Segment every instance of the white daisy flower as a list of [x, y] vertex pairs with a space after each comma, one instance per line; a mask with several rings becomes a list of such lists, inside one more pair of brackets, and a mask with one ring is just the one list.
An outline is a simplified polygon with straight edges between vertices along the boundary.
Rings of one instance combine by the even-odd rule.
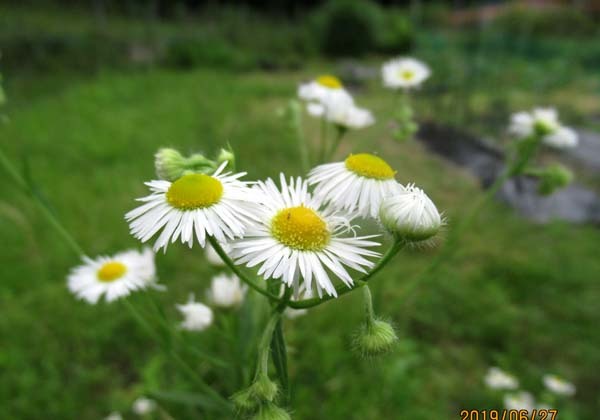
[[383, 198], [398, 191], [399, 185], [394, 178], [396, 172], [381, 158], [372, 154], [363, 153], [351, 155], [343, 162], [328, 163], [318, 166], [311, 170], [308, 180], [311, 185], [316, 185], [314, 195], [320, 199], [348, 212], [357, 212], [359, 216], [377, 218]]
[[[218, 267], [222, 267], [226, 266], [225, 262], [221, 258], [215, 250], [210, 243], [206, 243], [205, 250], [205, 257], [210, 264]], [[230, 246], [226, 243], [219, 243], [224, 252], [228, 254], [230, 251]]]
[[231, 307], [238, 306], [242, 302], [247, 291], [246, 285], [242, 284], [239, 278], [235, 275], [220, 274], [212, 278], [210, 289], [207, 292], [208, 300], [216, 306], [223, 307]]
[[543, 375], [543, 382], [546, 388], [557, 395], [570, 396], [574, 395], [576, 391], [575, 385], [571, 383], [556, 375], [548, 375]]
[[425, 240], [435, 235], [439, 230], [443, 223], [442, 218], [435, 205], [427, 195], [420, 189], [411, 184], [406, 187], [400, 187], [395, 194], [389, 196], [384, 199], [381, 205], [380, 212], [380, 219], [385, 228], [393, 234], [401, 238], [411, 241], [420, 241]]
[[301, 84], [298, 89], [298, 94], [299, 98], [308, 102], [320, 104], [327, 103], [332, 100], [337, 100], [352, 103], [353, 101], [352, 97], [344, 88], [340, 80], [334, 76], [328, 75], [323, 75], [310, 82]]
[[176, 307], [184, 316], [184, 320], [181, 325], [183, 329], [191, 331], [202, 331], [208, 328], [213, 323], [213, 312], [211, 308], [199, 302], [195, 302], [193, 293], [186, 304], [177, 304]]
[[333, 100], [324, 104], [326, 120], [334, 124], [345, 128], [354, 129], [360, 129], [372, 125], [375, 121], [375, 119], [370, 111], [366, 109], [358, 107], [353, 104], [338, 100]]
[[518, 138], [521, 139], [534, 135], [538, 135], [542, 137], [542, 142], [550, 147], [561, 148], [568, 148], [575, 147], [579, 141], [576, 132], [570, 128], [563, 126], [558, 119], [558, 114], [556, 110], [551, 108], [536, 108], [529, 112], [519, 112], [512, 115], [509, 127], [509, 132]]
[[531, 393], [524, 391], [519, 392], [511, 394], [504, 395], [504, 405], [507, 410], [524, 410], [528, 412], [532, 411], [536, 405], [534, 398]]
[[104, 294], [107, 302], [111, 302], [115, 300], [128, 295], [133, 291], [151, 287], [159, 289], [164, 287], [156, 283], [156, 273], [154, 261], [154, 253], [148, 247], [141, 252], [134, 250], [129, 250], [110, 256], [100, 256], [95, 259], [83, 257], [84, 264], [73, 268], [68, 276], [67, 282], [69, 290], [79, 298], [95, 305]]
[[104, 418], [104, 420], [122, 420], [122, 415], [118, 412], [113, 412]]
[[405, 89], [418, 87], [430, 76], [431, 72], [428, 66], [422, 62], [413, 58], [400, 58], [386, 62], [382, 67], [382, 75], [384, 86], [392, 89], [405, 88]]
[[162, 229], [162, 232], [154, 244], [154, 250], [165, 249], [170, 242], [174, 242], [178, 239], [192, 247], [195, 239], [204, 248], [207, 235], [213, 236], [220, 242], [242, 236], [245, 230], [257, 218], [256, 193], [247, 188], [248, 182], [238, 181], [246, 173], [221, 173], [228, 162], [223, 162], [213, 175], [194, 173], [185, 175], [173, 182], [162, 180], [156, 180], [146, 183], [153, 194], [137, 200], [146, 203], [128, 213], [124, 217], [129, 221], [131, 233], [143, 242], [147, 241]]
[[251, 267], [262, 265], [257, 273], [266, 279], [272, 278], [279, 279], [289, 287], [294, 287], [296, 293], [300, 292], [300, 278], [306, 291], [313, 292], [313, 281], [320, 298], [324, 289], [328, 295], [338, 296], [330, 277], [331, 273], [349, 287], [353, 286], [353, 280], [346, 270], [345, 266], [365, 273], [364, 267], [370, 268], [374, 264], [363, 257], [379, 256], [379, 253], [366, 249], [380, 244], [367, 240], [375, 236], [353, 237], [343, 237], [342, 235], [352, 229], [350, 224], [351, 218], [344, 212], [337, 212], [331, 207], [324, 207], [322, 200], [308, 193], [308, 183], [300, 178], [292, 179], [287, 184], [283, 173], [280, 177], [281, 189], [270, 179], [257, 183], [256, 188], [264, 199], [261, 223], [256, 227], [250, 228], [244, 238], [231, 243], [233, 256], [237, 259], [237, 263]]
[[495, 389], [511, 389], [509, 390], [517, 389], [519, 385], [518, 380], [513, 376], [505, 372], [497, 367], [490, 367], [484, 379], [485, 384], [490, 388]]
[[143, 397], [138, 397], [134, 402], [132, 406], [132, 411], [136, 414], [142, 416], [149, 414], [155, 410], [157, 406], [156, 402], [154, 400]]

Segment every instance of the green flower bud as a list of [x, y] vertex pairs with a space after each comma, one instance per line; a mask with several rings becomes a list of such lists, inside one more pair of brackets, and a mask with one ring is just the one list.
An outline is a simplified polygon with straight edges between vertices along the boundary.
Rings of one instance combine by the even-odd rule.
[[288, 412], [272, 403], [269, 402], [261, 405], [257, 413], [253, 418], [253, 420], [291, 420], [291, 417]]
[[538, 192], [543, 195], [549, 195], [561, 188], [568, 186], [572, 181], [574, 177], [573, 173], [567, 168], [559, 164], [555, 164], [543, 169], [536, 174], [539, 179]]
[[354, 340], [354, 346], [355, 350], [365, 357], [371, 357], [385, 354], [391, 351], [398, 340], [398, 338], [393, 327], [390, 323], [380, 320], [370, 319], [363, 324], [360, 329]]
[[216, 167], [215, 162], [208, 159], [201, 154], [195, 154], [186, 158], [177, 150], [170, 148], [160, 148], [155, 156], [155, 168], [158, 178], [173, 182], [187, 173], [212, 173]]
[[255, 409], [260, 405], [264, 403], [270, 403], [274, 401], [279, 391], [279, 387], [265, 375], [260, 375], [252, 384], [251, 386], [234, 394], [231, 399], [240, 410], [249, 411]]
[[171, 148], [161, 148], [155, 155], [155, 168], [157, 176], [161, 179], [164, 179], [170, 181], [174, 181], [183, 175], [183, 171], [185, 170], [185, 163], [186, 159], [176, 150]]
[[217, 164], [217, 166], [219, 166], [224, 162], [228, 161], [227, 168], [228, 166], [231, 170], [235, 167], [235, 155], [231, 149], [227, 149], [221, 148], [216, 160]]

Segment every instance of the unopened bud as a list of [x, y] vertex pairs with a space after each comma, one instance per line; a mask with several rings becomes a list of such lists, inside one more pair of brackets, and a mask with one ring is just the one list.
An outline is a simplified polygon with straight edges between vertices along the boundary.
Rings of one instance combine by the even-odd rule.
[[539, 179], [538, 192], [543, 195], [549, 195], [559, 189], [566, 187], [572, 182], [574, 175], [569, 169], [559, 164], [555, 164], [543, 169], [540, 173], [537, 174]]
[[261, 405], [257, 413], [253, 418], [253, 420], [291, 420], [289, 413], [285, 410], [270, 402]]
[[391, 351], [398, 340], [398, 338], [393, 327], [390, 323], [380, 320], [370, 319], [362, 325], [354, 340], [354, 346], [356, 350], [365, 357], [371, 357], [385, 354]]

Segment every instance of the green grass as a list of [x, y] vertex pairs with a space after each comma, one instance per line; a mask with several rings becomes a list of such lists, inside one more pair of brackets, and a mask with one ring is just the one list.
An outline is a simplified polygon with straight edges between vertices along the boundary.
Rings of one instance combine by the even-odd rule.
[[[456, 257], [409, 295], [405, 284], [425, 267], [436, 250], [407, 250], [373, 281], [377, 313], [395, 322], [401, 339], [397, 352], [378, 360], [362, 360], [351, 352], [351, 339], [362, 318], [361, 296], [350, 295], [317, 308], [304, 317], [286, 324], [293, 393], [291, 408], [297, 419], [354, 418], [454, 419], [462, 408], [500, 408], [500, 398], [484, 391], [481, 378], [488, 366], [497, 364], [517, 374], [526, 389], [540, 395], [542, 373], [559, 372], [579, 386], [577, 396], [561, 405], [561, 419], [593, 419], [600, 408], [597, 397], [600, 338], [597, 334], [600, 262], [597, 256], [600, 239], [596, 228], [555, 223], [545, 226], [531, 225], [497, 202], [489, 205], [463, 239]], [[64, 223], [91, 256], [140, 245], [129, 234], [123, 215], [146, 190], [142, 182], [153, 178], [153, 154], [159, 146], [173, 146], [185, 152], [214, 151], [229, 141], [236, 151], [240, 168], [253, 180], [279, 174], [301, 175], [294, 139], [285, 133], [283, 122], [276, 117], [277, 110], [294, 92], [296, 83], [310, 74], [238, 74], [221, 71], [168, 72], [156, 70], [141, 74], [107, 74], [32, 98], [26, 91], [9, 84], [8, 94], [18, 105], [10, 109], [10, 123], [0, 129], [1, 146], [19, 166], [26, 159], [32, 175]], [[0, 194], [0, 279], [0, 335], [4, 341], [0, 349], [0, 418], [100, 418], [113, 410], [126, 412], [132, 400], [144, 391], [176, 391], [181, 400], [198, 389], [181, 374], [119, 304], [91, 306], [75, 301], [65, 288], [65, 275], [79, 261], [16, 188], [5, 178]], [[386, 120], [387, 99], [382, 91], [373, 88], [365, 90], [356, 100], [373, 108], [380, 121], [374, 127], [349, 135], [340, 155], [359, 150], [380, 152], [397, 170], [400, 182], [417, 182], [447, 214], [451, 230], [481, 193], [474, 178], [424, 151], [417, 143], [395, 144], [390, 137]], [[201, 296], [215, 270], [206, 264], [199, 250], [172, 245], [166, 255], [157, 255], [159, 277], [170, 288], [166, 294], [155, 294], [172, 322], [179, 320], [173, 305], [186, 300], [189, 291]], [[199, 362], [193, 353], [182, 354], [219, 391], [231, 393], [237, 384], [228, 373]], [[189, 338], [197, 348], [209, 348], [228, 358], [230, 350], [214, 330]], [[164, 400], [164, 407], [177, 419], [201, 415], [202, 408]], [[253, 347], [244, 349], [252, 361]], [[134, 299], [143, 304], [143, 294]]]

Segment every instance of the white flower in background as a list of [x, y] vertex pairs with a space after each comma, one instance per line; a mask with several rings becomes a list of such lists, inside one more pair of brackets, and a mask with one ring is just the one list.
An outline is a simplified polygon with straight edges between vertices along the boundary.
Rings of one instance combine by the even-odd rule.
[[519, 384], [517, 379], [513, 376], [505, 372], [497, 367], [490, 367], [484, 379], [485, 384], [490, 388], [495, 389], [509, 389], [513, 390], [518, 388]]
[[83, 264], [72, 269], [68, 276], [67, 283], [69, 290], [79, 298], [95, 305], [104, 294], [107, 303], [115, 300], [128, 295], [133, 291], [150, 287], [158, 289], [165, 288], [163, 286], [156, 284], [156, 273], [154, 261], [154, 253], [148, 247], [141, 252], [134, 250], [129, 250], [110, 256], [100, 256], [94, 259], [83, 257]]
[[295, 319], [299, 317], [303, 316], [309, 311], [306, 309], [297, 309], [289, 307], [285, 309], [283, 313], [286, 318], [291, 319]]
[[568, 148], [575, 147], [578, 143], [578, 138], [576, 132], [570, 128], [563, 126], [558, 119], [558, 114], [556, 110], [551, 108], [536, 108], [529, 112], [519, 112], [512, 115], [509, 127], [509, 132], [513, 135], [520, 139], [526, 138], [533, 135], [538, 135], [542, 137], [542, 142], [550, 147], [561, 148]]
[[398, 191], [399, 185], [395, 180], [395, 171], [381, 158], [372, 154], [363, 153], [351, 155], [343, 162], [330, 163], [318, 166], [310, 171], [308, 180], [311, 185], [316, 185], [314, 195], [320, 199], [348, 212], [357, 212], [359, 216], [377, 218], [383, 198]]
[[520, 392], [511, 394], [504, 395], [504, 405], [507, 410], [525, 410], [530, 413], [536, 406], [535, 401], [531, 393], [524, 391]]
[[182, 243], [187, 243], [191, 247], [195, 239], [204, 248], [207, 235], [215, 237], [219, 242], [225, 242], [227, 238], [231, 239], [242, 236], [245, 230], [257, 218], [257, 207], [255, 203], [258, 199], [256, 192], [252, 192], [245, 182], [237, 180], [246, 173], [231, 174], [222, 172], [228, 162], [223, 162], [213, 175], [195, 173], [185, 175], [173, 182], [162, 180], [155, 180], [147, 183], [153, 194], [137, 200], [146, 203], [128, 213], [124, 216], [129, 221], [131, 233], [143, 242], [147, 241], [162, 229], [161, 233], [154, 245], [155, 250], [162, 248], [166, 250], [168, 244], [180, 238]]
[[333, 101], [325, 105], [325, 116], [326, 120], [340, 127], [351, 129], [361, 129], [371, 125], [375, 122], [375, 118], [369, 110], [355, 106], [354, 104], [350, 104], [338, 101]]
[[427, 195], [420, 189], [411, 184], [407, 186], [399, 188], [396, 193], [385, 198], [382, 203], [380, 211], [380, 219], [384, 227], [391, 233], [400, 238], [411, 241], [420, 241], [425, 240], [435, 235], [439, 230], [443, 223], [442, 218], [435, 205]]
[[280, 177], [281, 189], [270, 178], [265, 182], [258, 182], [255, 188], [263, 198], [263, 214], [259, 225], [248, 230], [244, 238], [231, 242], [232, 254], [238, 263], [252, 267], [260, 265], [258, 272], [264, 279], [274, 278], [279, 279], [289, 287], [293, 287], [296, 293], [300, 293], [301, 279], [306, 291], [313, 292], [313, 281], [320, 298], [324, 290], [327, 295], [338, 296], [327, 269], [349, 287], [353, 285], [353, 279], [343, 266], [362, 272], [373, 266], [372, 262], [363, 257], [379, 256], [379, 253], [366, 249], [380, 244], [367, 240], [375, 236], [354, 237], [341, 236], [351, 230], [351, 217], [343, 212], [338, 212], [331, 207], [325, 206], [322, 200], [308, 193], [308, 183], [300, 178], [290, 180], [289, 185], [282, 173]]
[[154, 400], [143, 397], [138, 397], [134, 402], [132, 406], [132, 411], [136, 414], [142, 416], [149, 414], [155, 410], [157, 406], [156, 402]]
[[552, 392], [558, 395], [567, 396], [571, 396], [575, 394], [576, 390], [575, 385], [571, 383], [556, 375], [543, 375], [543, 382], [546, 388]]
[[413, 88], [418, 87], [430, 76], [431, 72], [428, 66], [419, 60], [412, 58], [400, 58], [386, 62], [382, 67], [382, 75], [384, 86], [392, 89], [403, 88]]
[[238, 306], [243, 300], [248, 287], [242, 284], [239, 278], [233, 274], [230, 275], [222, 274], [216, 276], [212, 279], [210, 288], [207, 292], [207, 296], [210, 302], [219, 307], [231, 307]]
[[195, 301], [192, 293], [187, 303], [176, 305], [177, 309], [181, 312], [184, 317], [184, 320], [181, 325], [183, 329], [191, 331], [202, 331], [208, 328], [213, 323], [213, 313], [210, 307]]
[[104, 420], [122, 420], [122, 415], [118, 412], [113, 412], [104, 418]]
[[[212, 265], [219, 267], [224, 267], [226, 264], [221, 258], [215, 250], [210, 243], [207, 243], [205, 247], [205, 256], [208, 262]], [[229, 254], [230, 248], [227, 243], [220, 243], [221, 247], [225, 253]]]
[[344, 88], [340, 80], [334, 76], [328, 75], [323, 75], [310, 82], [301, 84], [298, 89], [298, 94], [299, 98], [306, 101], [310, 104], [323, 104], [334, 100], [343, 101], [349, 103], [353, 103], [352, 97]]

